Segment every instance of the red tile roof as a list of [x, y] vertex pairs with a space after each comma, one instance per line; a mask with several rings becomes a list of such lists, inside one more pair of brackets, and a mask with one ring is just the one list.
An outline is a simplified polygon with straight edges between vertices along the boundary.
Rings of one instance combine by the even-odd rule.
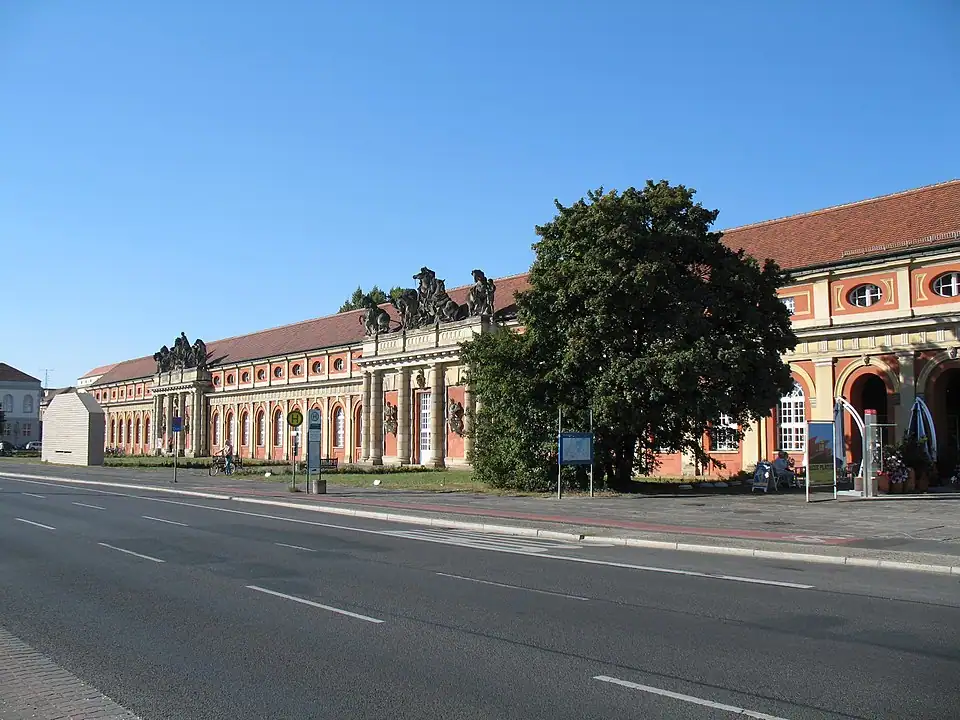
[[[853, 258], [888, 253], [915, 246], [932, 246], [960, 241], [960, 179], [908, 191], [731, 229], [724, 231], [724, 243], [762, 260], [771, 257], [787, 270], [826, 265]], [[238, 362], [362, 342], [363, 329], [359, 321], [362, 311], [352, 311], [208, 343], [213, 361], [220, 364]], [[107, 370], [96, 384], [105, 384], [150, 376], [156, 371], [152, 355], [90, 371], [85, 377]], [[497, 279], [497, 311], [513, 304], [514, 293], [528, 287], [528, 273]], [[466, 301], [470, 285], [449, 290], [450, 297], [459, 303]], [[383, 308], [395, 318], [397, 313], [386, 303]]]
[[[207, 348], [213, 364], [228, 364], [319, 349], [361, 343], [364, 337], [364, 329], [361, 323], [362, 310], [355, 310], [207, 343]], [[151, 355], [116, 364], [94, 384], [101, 385], [150, 376], [155, 373], [156, 364]], [[513, 305], [515, 292], [527, 286], [526, 274], [495, 279], [497, 286], [495, 311]], [[449, 291], [450, 297], [458, 303], [465, 303], [471, 286], [463, 286]], [[383, 308], [396, 320], [396, 310], [389, 304], [382, 304]]]
[[772, 258], [786, 270], [832, 264], [844, 260], [893, 252], [915, 246], [933, 246], [957, 241], [960, 237], [960, 179], [788, 217], [725, 230], [724, 241], [730, 247], [741, 249], [761, 260]]
[[0, 382], [31, 382], [40, 383], [39, 379], [31, 376], [5, 363], [0, 363]]
[[116, 366], [117, 363], [113, 363], [95, 368], [83, 375], [80, 379], [104, 374]]

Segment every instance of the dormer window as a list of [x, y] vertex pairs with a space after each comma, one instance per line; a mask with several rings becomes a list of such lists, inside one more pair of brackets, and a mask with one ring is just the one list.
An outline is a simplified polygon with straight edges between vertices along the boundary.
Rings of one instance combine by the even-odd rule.
[[879, 303], [882, 298], [882, 291], [880, 287], [876, 285], [867, 283], [859, 285], [852, 290], [849, 295], [849, 302], [853, 305], [859, 307], [869, 307]]

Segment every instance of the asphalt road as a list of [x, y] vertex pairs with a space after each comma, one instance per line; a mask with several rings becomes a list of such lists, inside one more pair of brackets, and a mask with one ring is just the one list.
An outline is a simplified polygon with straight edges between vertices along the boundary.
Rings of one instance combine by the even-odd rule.
[[385, 523], [248, 503], [189, 499], [136, 491], [111, 492], [50, 483], [31, 483], [0, 477], [0, 626], [145, 720], [208, 718], [730, 718], [738, 707], [760, 718], [953, 718], [960, 712], [960, 578], [932, 575], [561, 543]]

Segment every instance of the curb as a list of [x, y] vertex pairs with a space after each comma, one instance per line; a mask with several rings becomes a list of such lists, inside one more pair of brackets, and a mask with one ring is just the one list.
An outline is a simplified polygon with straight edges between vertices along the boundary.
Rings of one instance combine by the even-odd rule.
[[29, 480], [52, 481], [74, 484], [158, 492], [205, 499], [228, 500], [243, 503], [312, 511], [320, 513], [434, 527], [481, 531], [514, 536], [533, 537], [574, 542], [620, 545], [630, 547], [769, 559], [881, 569], [908, 571], [960, 576], [960, 565], [944, 565], [869, 558], [733, 547], [573, 533], [542, 529], [454, 520], [388, 512], [352, 509], [338, 506], [310, 505], [286, 501], [234, 496], [156, 486], [12, 473], [0, 473], [0, 477]]

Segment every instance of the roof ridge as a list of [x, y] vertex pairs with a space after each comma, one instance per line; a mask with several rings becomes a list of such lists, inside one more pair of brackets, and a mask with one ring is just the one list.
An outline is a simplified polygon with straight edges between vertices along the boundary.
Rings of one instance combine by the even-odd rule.
[[960, 183], [960, 177], [950, 180], [910, 189], [896, 192], [813, 210], [728, 228], [720, 230], [725, 234], [752, 228], [767, 226], [787, 221], [826, 214], [840, 210], [920, 193]]

